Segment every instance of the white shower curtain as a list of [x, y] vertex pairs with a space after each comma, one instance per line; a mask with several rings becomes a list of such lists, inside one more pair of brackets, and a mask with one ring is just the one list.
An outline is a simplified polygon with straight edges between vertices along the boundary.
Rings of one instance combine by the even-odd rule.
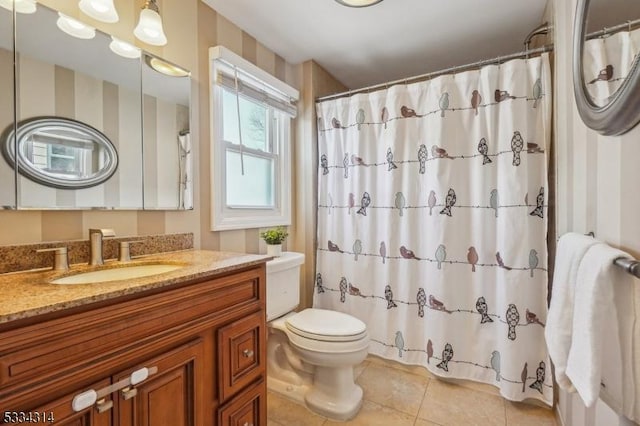
[[621, 86], [631, 69], [640, 47], [640, 30], [624, 31], [602, 38], [591, 39], [585, 42], [583, 61], [583, 67], [585, 82], [588, 90], [597, 105], [603, 106], [608, 102], [608, 98]]
[[385, 90], [318, 103], [319, 153], [319, 194], [317, 272], [313, 306], [350, 313], [366, 322], [371, 339], [370, 353], [404, 363], [422, 365], [438, 376], [475, 380], [497, 386], [503, 396], [511, 400], [534, 398], [553, 404], [552, 377], [544, 340], [544, 326], [547, 309], [547, 151], [550, 129], [551, 89], [548, 55], [544, 55], [407, 85], [397, 85]]

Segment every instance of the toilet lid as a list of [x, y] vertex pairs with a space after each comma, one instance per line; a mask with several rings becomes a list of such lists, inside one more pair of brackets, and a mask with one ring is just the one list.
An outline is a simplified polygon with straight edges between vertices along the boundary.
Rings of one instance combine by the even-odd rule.
[[335, 311], [319, 309], [306, 309], [286, 319], [286, 326], [292, 332], [300, 336], [316, 340], [329, 341], [352, 341], [362, 339], [366, 334], [366, 325], [360, 320], [350, 315]]

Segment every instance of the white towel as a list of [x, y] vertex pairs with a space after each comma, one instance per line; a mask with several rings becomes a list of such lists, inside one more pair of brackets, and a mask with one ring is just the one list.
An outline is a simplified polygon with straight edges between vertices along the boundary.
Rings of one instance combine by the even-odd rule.
[[554, 363], [556, 380], [560, 387], [570, 391], [574, 390], [570, 380], [566, 375], [567, 361], [571, 347], [573, 333], [572, 329], [574, 310], [574, 298], [577, 274], [580, 262], [589, 248], [600, 242], [591, 237], [575, 233], [569, 233], [562, 236], [558, 242], [556, 254], [551, 302], [547, 317], [547, 323], [545, 329], [545, 337], [550, 357]]
[[604, 370], [608, 375], [605, 389], [619, 401], [614, 401], [617, 409], [632, 413], [632, 408], [627, 405], [635, 400], [629, 391], [633, 392], [632, 379], [633, 366], [631, 362], [633, 319], [633, 294], [634, 278], [612, 262], [618, 257], [631, 257], [626, 253], [601, 243], [589, 248], [579, 266], [575, 291], [575, 300], [573, 320], [573, 338], [567, 362], [566, 373], [588, 408], [598, 400]]
[[178, 136], [180, 148], [180, 169], [181, 173], [179, 185], [179, 208], [189, 209], [193, 209], [193, 182], [192, 177], [193, 173], [192, 156], [192, 146], [190, 133]]

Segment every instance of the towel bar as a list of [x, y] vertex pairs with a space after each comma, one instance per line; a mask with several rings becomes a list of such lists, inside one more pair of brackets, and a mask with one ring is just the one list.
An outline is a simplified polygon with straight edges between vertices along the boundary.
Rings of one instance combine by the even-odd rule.
[[621, 257], [614, 260], [614, 264], [622, 268], [629, 273], [634, 276], [640, 278], [640, 262], [634, 259], [625, 258]]
[[[624, 269], [628, 273], [635, 276], [635, 277], [640, 278], [640, 262], [634, 259], [627, 258], [621, 257], [614, 260], [614, 264]], [[592, 231], [584, 235], [590, 236], [595, 238], [595, 233]]]

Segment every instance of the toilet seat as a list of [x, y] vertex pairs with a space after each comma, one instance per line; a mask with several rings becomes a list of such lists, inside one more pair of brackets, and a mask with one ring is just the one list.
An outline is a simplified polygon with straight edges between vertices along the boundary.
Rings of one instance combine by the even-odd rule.
[[350, 315], [339, 312], [321, 309], [315, 309], [306, 309], [285, 319], [286, 328], [292, 333], [302, 338], [325, 342], [357, 342], [363, 339], [367, 336], [366, 325], [358, 319]]

